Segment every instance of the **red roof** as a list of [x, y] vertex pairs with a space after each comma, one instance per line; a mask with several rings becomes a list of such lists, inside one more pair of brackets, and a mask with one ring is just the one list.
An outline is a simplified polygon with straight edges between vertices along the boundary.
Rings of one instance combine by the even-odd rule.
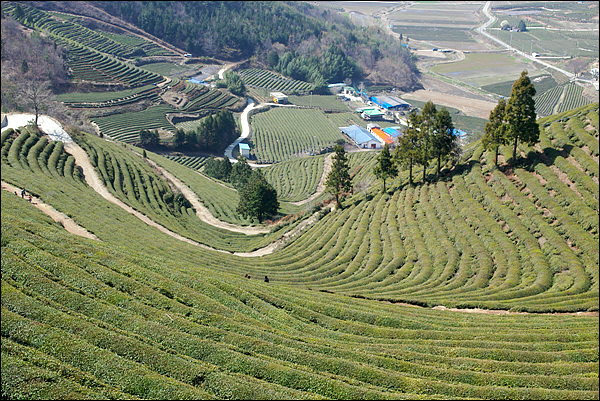
[[383, 140], [386, 144], [390, 145], [394, 143], [393, 139], [386, 133], [382, 130], [378, 128], [372, 128], [371, 131]]

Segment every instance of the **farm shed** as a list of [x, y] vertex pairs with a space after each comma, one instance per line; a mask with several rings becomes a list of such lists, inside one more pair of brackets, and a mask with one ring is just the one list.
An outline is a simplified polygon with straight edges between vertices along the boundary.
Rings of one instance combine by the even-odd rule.
[[394, 148], [396, 143], [388, 134], [379, 128], [374, 128], [370, 131], [374, 134], [379, 138], [382, 143], [388, 144], [389, 148]]
[[376, 104], [388, 110], [392, 110], [409, 109], [411, 105], [407, 102], [399, 98], [394, 96], [381, 95], [379, 96], [373, 96], [369, 99]]
[[288, 98], [288, 96], [280, 92], [271, 92], [270, 95], [271, 96], [274, 103], [283, 104], [285, 104], [289, 103]]
[[247, 159], [250, 158], [250, 147], [248, 144], [244, 143], [239, 143], [240, 154]]
[[380, 149], [382, 145], [380, 140], [372, 135], [368, 130], [362, 127], [355, 125], [347, 127], [339, 127], [340, 131], [344, 134], [348, 136], [355, 144], [361, 148], [366, 149]]
[[367, 107], [362, 107], [355, 109], [356, 114], [357, 113], [361, 113], [365, 111], [372, 110], [377, 110], [377, 108], [369, 106], [365, 106]]
[[382, 117], [386, 114], [376, 109], [366, 109], [368, 110], [364, 110], [361, 114], [361, 117], [366, 120], [377, 120], [382, 118]]

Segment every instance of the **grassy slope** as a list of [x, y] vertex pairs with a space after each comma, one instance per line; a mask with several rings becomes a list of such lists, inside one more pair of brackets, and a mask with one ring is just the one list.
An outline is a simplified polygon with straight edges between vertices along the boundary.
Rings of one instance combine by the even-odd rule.
[[[390, 185], [391, 194], [359, 194], [347, 201], [345, 209], [327, 215], [293, 243], [273, 255], [250, 259], [202, 250], [170, 238], [100, 198], [80, 180], [52, 173], [53, 167], [32, 171], [13, 153], [2, 160], [2, 179], [24, 187], [69, 215], [102, 239], [101, 243], [73, 236], [21, 198], [2, 190], [2, 392], [9, 398], [320, 398], [497, 398], [598, 399], [598, 317], [543, 315], [475, 315], [399, 305], [362, 298], [405, 301], [426, 305], [464, 306], [538, 311], [598, 310], [598, 122], [596, 105], [540, 121], [544, 128], [539, 150], [520, 147], [528, 163], [511, 173], [495, 169], [486, 162], [492, 158], [476, 144], [466, 151], [467, 160], [445, 179], [435, 183], [407, 188], [405, 171]], [[575, 117], [594, 132], [587, 136], [576, 128]], [[272, 282], [261, 282], [265, 273]]]

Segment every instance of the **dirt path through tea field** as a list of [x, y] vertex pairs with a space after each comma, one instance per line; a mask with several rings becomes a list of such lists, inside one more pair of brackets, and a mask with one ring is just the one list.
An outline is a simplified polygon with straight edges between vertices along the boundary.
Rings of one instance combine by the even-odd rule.
[[[58, 211], [50, 205], [43, 202], [38, 198], [32, 196], [30, 203], [34, 206], [39, 209], [50, 217], [55, 221], [61, 224], [69, 232], [76, 235], [95, 240], [99, 240], [95, 235], [79, 225], [65, 214]], [[18, 196], [20, 195], [21, 189], [2, 181], [1, 184], [1, 189], [13, 193]]]

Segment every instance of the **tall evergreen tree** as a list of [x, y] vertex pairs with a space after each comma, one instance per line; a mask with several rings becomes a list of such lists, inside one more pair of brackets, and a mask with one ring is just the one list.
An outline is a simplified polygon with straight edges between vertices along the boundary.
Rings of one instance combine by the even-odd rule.
[[423, 183], [425, 183], [426, 175], [426, 170], [429, 165], [429, 162], [431, 158], [431, 145], [432, 137], [435, 126], [435, 119], [437, 112], [436, 106], [432, 101], [428, 101], [424, 106], [420, 116], [419, 133], [419, 145], [416, 154], [417, 158], [417, 162], [423, 166]]
[[232, 184], [239, 192], [248, 181], [252, 172], [252, 168], [247, 162], [246, 158], [240, 155], [239, 155], [236, 163], [232, 166], [230, 176], [229, 174], [229, 179]]
[[377, 178], [381, 178], [383, 181], [383, 186], [382, 193], [385, 193], [386, 189], [386, 179], [396, 177], [398, 172], [397, 167], [390, 153], [388, 144], [386, 143], [383, 148], [378, 157], [377, 163], [373, 170], [373, 172]]
[[139, 133], [139, 142], [141, 146], [156, 147], [160, 144], [160, 141], [158, 131], [156, 130], [141, 129]]
[[276, 214], [279, 206], [277, 198], [277, 192], [266, 180], [259, 169], [256, 169], [251, 172], [247, 182], [241, 189], [239, 195], [239, 203], [236, 211], [245, 217], [256, 218], [260, 224], [265, 216]]
[[227, 157], [221, 159], [217, 159], [214, 157], [210, 157], [205, 164], [203, 169], [204, 173], [211, 177], [224, 181], [228, 181], [231, 171], [232, 167], [231, 163]]
[[512, 165], [514, 166], [516, 162], [516, 153], [518, 141], [533, 145], [539, 141], [539, 137], [540, 131], [536, 119], [535, 103], [534, 98], [536, 91], [534, 86], [529, 79], [527, 71], [523, 71], [519, 79], [513, 84], [510, 98], [507, 103], [505, 117], [508, 125], [507, 134], [508, 141], [513, 143], [513, 152]]
[[179, 148], [183, 148], [186, 143], [186, 134], [184, 130], [182, 129], [177, 129], [173, 137], [172, 143], [173, 147], [177, 149]]
[[431, 136], [431, 153], [437, 160], [437, 176], [439, 180], [441, 166], [441, 161], [449, 156], [455, 146], [456, 138], [454, 134], [454, 126], [450, 114], [446, 108], [444, 107], [435, 114], [433, 130]]
[[498, 157], [499, 147], [502, 145], [506, 145], [507, 141], [506, 133], [507, 125], [505, 121], [506, 103], [505, 99], [499, 99], [497, 106], [490, 112], [489, 122], [485, 124], [485, 133], [482, 139], [482, 143], [486, 151], [494, 149], [495, 153], [495, 165], [498, 166]]
[[343, 145], [335, 145], [334, 150], [335, 154], [333, 158], [332, 168], [326, 179], [326, 187], [328, 191], [335, 195], [337, 208], [341, 208], [340, 197], [342, 193], [352, 190], [352, 184], [349, 172], [348, 162]]
[[413, 166], [417, 158], [417, 154], [419, 149], [420, 134], [418, 129], [420, 117], [415, 110], [409, 114], [408, 125], [399, 141], [396, 149], [394, 155], [395, 162], [400, 165], [408, 167], [409, 173], [409, 184], [413, 186], [413, 173], [412, 175]]

